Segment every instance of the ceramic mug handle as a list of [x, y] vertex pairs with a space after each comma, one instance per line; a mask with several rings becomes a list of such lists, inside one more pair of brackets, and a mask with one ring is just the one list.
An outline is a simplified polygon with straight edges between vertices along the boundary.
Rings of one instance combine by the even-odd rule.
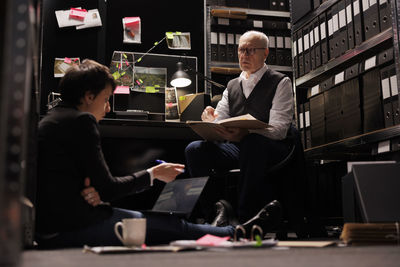
[[121, 227], [123, 231], [124, 225], [122, 222], [117, 222], [114, 226], [114, 230], [116, 235], [121, 242], [124, 243], [123, 239], [119, 231], [119, 227]]

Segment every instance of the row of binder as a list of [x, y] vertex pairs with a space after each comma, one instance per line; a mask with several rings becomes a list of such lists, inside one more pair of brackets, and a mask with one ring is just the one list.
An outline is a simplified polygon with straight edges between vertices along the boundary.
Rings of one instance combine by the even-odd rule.
[[219, 1], [217, 1], [219, 5], [225, 5], [231, 7], [238, 7], [256, 9], [268, 10], [285, 11], [289, 11], [289, 1], [287, 0], [225, 0]]
[[392, 26], [391, 13], [391, 0], [340, 0], [327, 10], [302, 27], [293, 34], [293, 54], [296, 78], [300, 77], [326, 63], [330, 60], [338, 57], [376, 35]]
[[344, 72], [343, 77], [338, 80], [337, 75], [329, 81], [333, 86], [321, 89], [325, 82], [319, 85], [321, 91], [317, 93], [317, 88], [312, 89], [315, 94], [311, 94], [308, 102], [299, 105], [299, 121], [298, 123], [302, 136], [304, 148], [308, 148], [339, 140], [345, 138], [400, 124], [400, 120], [398, 88], [396, 69], [394, 64], [388, 65], [372, 65], [366, 60], [361, 66], [355, 65], [349, 68]]
[[[227, 62], [231, 62], [238, 63], [238, 55], [237, 51], [241, 34], [228, 33], [222, 32], [211, 32], [211, 61]], [[288, 66], [292, 66], [291, 47], [291, 38], [288, 36], [277, 35], [279, 36], [271, 35], [269, 37], [269, 45], [270, 51], [269, 55], [267, 59], [267, 64], [273, 65]]]
[[213, 17], [211, 22], [211, 26], [213, 30], [218, 31], [227, 31], [244, 32], [250, 30], [256, 29], [260, 31], [282, 31], [286, 30], [290, 33], [291, 26], [290, 22], [284, 20], [276, 19], [248, 18], [250, 19], [237, 19], [217, 17]]

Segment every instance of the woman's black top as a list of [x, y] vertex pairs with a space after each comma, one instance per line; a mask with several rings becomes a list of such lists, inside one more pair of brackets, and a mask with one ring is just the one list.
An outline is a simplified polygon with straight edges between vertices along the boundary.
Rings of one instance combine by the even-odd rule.
[[113, 177], [104, 159], [101, 147], [98, 124], [94, 116], [89, 113], [82, 112], [69, 105], [62, 103], [50, 111], [39, 123], [38, 140], [38, 180], [36, 224], [36, 233], [47, 234], [61, 232], [85, 227], [99, 222], [111, 216], [112, 211], [110, 206], [104, 205], [93, 207], [87, 203], [81, 195], [81, 192], [84, 188], [84, 178], [89, 176], [91, 184], [99, 193], [102, 200], [106, 202], [119, 197], [142, 191], [150, 186], [150, 177], [148, 171], [142, 171], [123, 177]]

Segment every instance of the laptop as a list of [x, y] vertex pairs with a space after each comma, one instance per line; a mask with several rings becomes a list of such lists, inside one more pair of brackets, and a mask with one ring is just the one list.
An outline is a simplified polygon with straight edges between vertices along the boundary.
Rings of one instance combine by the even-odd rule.
[[175, 180], [171, 182], [166, 184], [163, 189], [159, 196], [152, 209], [143, 211], [143, 213], [152, 214], [165, 214], [188, 218], [191, 214], [195, 206], [199, 199], [202, 192], [208, 181], [209, 177], [197, 177], [195, 178], [181, 179]]

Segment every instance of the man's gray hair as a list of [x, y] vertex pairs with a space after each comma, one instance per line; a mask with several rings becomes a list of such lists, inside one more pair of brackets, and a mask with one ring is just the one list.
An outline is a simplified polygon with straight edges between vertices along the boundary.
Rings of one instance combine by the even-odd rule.
[[269, 39], [266, 34], [263, 33], [258, 31], [252, 30], [244, 33], [239, 39], [246, 38], [250, 37], [258, 39], [262, 42], [262, 44], [265, 48], [269, 47]]

